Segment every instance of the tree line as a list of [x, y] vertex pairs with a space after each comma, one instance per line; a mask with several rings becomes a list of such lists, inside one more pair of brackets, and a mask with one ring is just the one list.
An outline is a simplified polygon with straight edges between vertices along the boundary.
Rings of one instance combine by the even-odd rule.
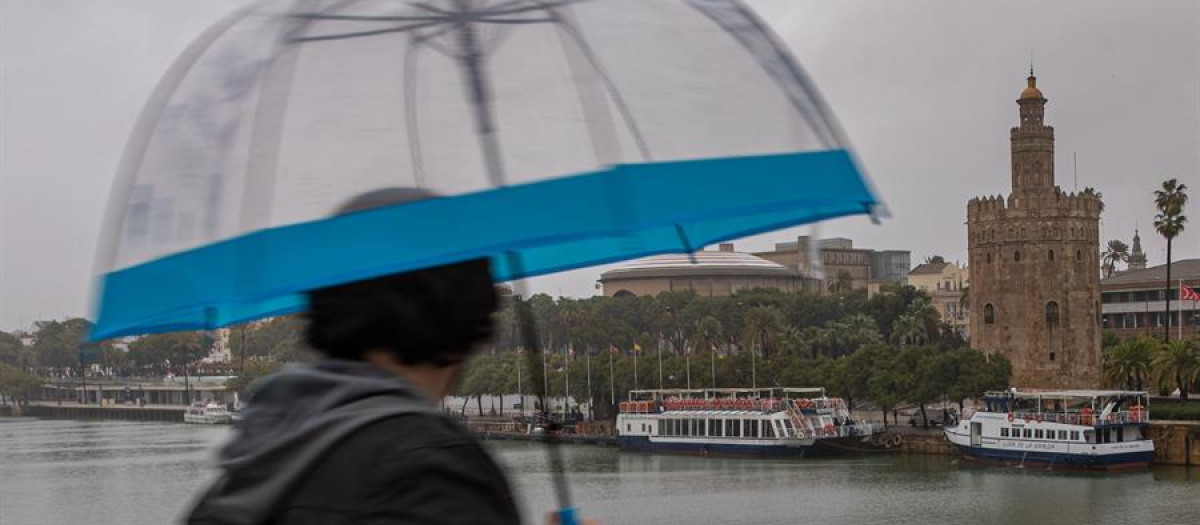
[[[536, 380], [548, 386], [551, 397], [565, 396], [568, 386], [573, 399], [589, 399], [602, 413], [635, 388], [822, 386], [850, 401], [871, 400], [885, 410], [905, 401], [920, 405], [942, 399], [958, 401], [1006, 385], [1012, 367], [1001, 356], [987, 356], [969, 348], [948, 324], [942, 323], [928, 296], [912, 287], [895, 285], [869, 298], [864, 290], [847, 290], [832, 295], [755, 289], [727, 297], [702, 297], [690, 292], [670, 292], [651, 297], [554, 298], [539, 294], [526, 299], [537, 325], [538, 349], [524, 349], [512, 298], [497, 313], [496, 336], [471, 362], [458, 391], [482, 404], [482, 395], [533, 394]], [[38, 323], [33, 347], [25, 347], [11, 334], [0, 335], [0, 363], [43, 376], [71, 372], [94, 364], [116, 376], [212, 373], [232, 375], [228, 387], [244, 393], [251, 382], [288, 362], [312, 359], [303, 342], [303, 316], [285, 316], [230, 328], [226, 335], [233, 361], [200, 365], [214, 343], [215, 333], [186, 332], [146, 336], [129, 343], [128, 353], [115, 349], [111, 343], [82, 344], [91, 324], [82, 319]]]
[[750, 289], [728, 297], [704, 298], [690, 292], [667, 292], [657, 296], [572, 299], [535, 295], [527, 300], [537, 323], [539, 355], [522, 346], [514, 309], [505, 307], [498, 315], [498, 335], [489, 349], [472, 360], [458, 394], [475, 399], [482, 411], [482, 396], [533, 395], [537, 381], [544, 381], [550, 396], [590, 400], [602, 417], [611, 414], [611, 404], [636, 388], [672, 388], [820, 386], [852, 403], [868, 399], [887, 412], [904, 401], [921, 407], [941, 399], [960, 403], [987, 390], [1007, 388], [1012, 365], [1000, 355], [987, 356], [968, 347], [950, 325], [941, 322], [927, 295], [910, 286], [895, 285], [869, 298], [863, 289], [828, 295]]

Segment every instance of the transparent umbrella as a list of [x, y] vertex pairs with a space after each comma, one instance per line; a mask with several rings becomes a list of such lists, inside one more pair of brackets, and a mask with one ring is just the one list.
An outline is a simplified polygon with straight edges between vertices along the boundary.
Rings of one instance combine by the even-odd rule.
[[[496, 256], [496, 279], [507, 280], [657, 253], [691, 251], [713, 242], [831, 217], [867, 212], [877, 201], [848, 152], [848, 145], [805, 74], [758, 18], [739, 2], [728, 0], [439, 0], [304, 0], [261, 4], [232, 15], [206, 32], [177, 60], [156, 89], [129, 142], [112, 195], [98, 264], [103, 277], [95, 337], [184, 329], [203, 329], [303, 309], [302, 290], [480, 256]], [[329, 213], [353, 195], [388, 186], [417, 186], [447, 198], [330, 220]]]
[[[737, 0], [298, 0], [261, 3], [230, 16], [207, 31], [179, 57], [153, 93], [129, 141], [111, 198], [98, 260], [100, 282], [95, 338], [163, 331], [205, 329], [304, 309], [304, 290], [483, 256], [492, 257], [496, 281], [505, 281], [658, 253], [694, 251], [710, 243], [823, 219], [870, 212], [877, 201], [828, 109], [801, 68], [759, 18]], [[443, 197], [331, 218], [331, 211], [351, 197], [379, 187], [422, 187]]]

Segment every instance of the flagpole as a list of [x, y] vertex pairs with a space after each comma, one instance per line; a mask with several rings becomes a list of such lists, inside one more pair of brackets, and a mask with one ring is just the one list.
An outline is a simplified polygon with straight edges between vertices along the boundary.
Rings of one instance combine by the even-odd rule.
[[594, 400], [592, 394], [590, 359], [591, 353], [589, 347], [586, 359], [587, 379], [587, 390], [590, 420], [594, 420]]
[[658, 381], [660, 390], [664, 388], [663, 380], [662, 365], [662, 345], [661, 334], [658, 343], [657, 353], [658, 367]]
[[638, 364], [638, 357], [640, 345], [635, 344], [633, 349], [634, 357], [634, 390], [639, 389]]
[[522, 381], [522, 375], [521, 371], [522, 367], [522, 360], [520, 356], [520, 352], [518, 350], [518, 358], [516, 361], [518, 388], [518, 395], [520, 399], [521, 411], [522, 418], [525, 413], [525, 399], [523, 394]]
[[573, 352], [573, 346], [570, 344], [565, 352], [564, 361], [564, 376], [565, 382], [564, 405], [563, 414], [565, 419], [570, 407], [570, 393], [569, 386], [570, 388], [569, 378], [570, 372], [569, 368], [571, 359], [569, 353]]
[[716, 384], [715, 363], [716, 352], [716, 348], [710, 344], [710, 356], [711, 376], [712, 388], [715, 389], [717, 388]]
[[548, 350], [542, 351], [543, 371], [543, 387], [546, 395], [543, 401], [544, 405], [540, 408], [544, 414], [552, 414], [551, 407], [550, 409], [551, 404], [548, 377], [548, 369], [546, 357]]
[[[1179, 314], [1180, 318], [1180, 322], [1176, 324], [1178, 324], [1178, 334], [1177, 339], [1182, 340], [1183, 338], [1182, 334], [1183, 316], [1182, 310], [1181, 308]], [[1179, 278], [1179, 291], [1181, 295], [1183, 294], [1183, 280]], [[1170, 313], [1168, 311], [1168, 324], [1170, 320], [1169, 317]], [[1182, 296], [1180, 302], [1182, 303]]]
[[691, 390], [690, 373], [690, 351], [685, 349], [685, 359], [686, 379], [687, 389]]
[[609, 353], [610, 375], [610, 403], [614, 406], [616, 405], [615, 396], [615, 379], [613, 361], [613, 355], [611, 347]]

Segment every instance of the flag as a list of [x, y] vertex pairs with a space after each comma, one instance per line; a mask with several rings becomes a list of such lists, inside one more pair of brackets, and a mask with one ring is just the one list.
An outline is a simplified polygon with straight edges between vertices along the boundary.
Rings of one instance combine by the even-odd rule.
[[575, 348], [573, 344], [570, 344], [568, 348], [568, 353], [569, 357], [573, 359], [574, 358], [576, 357], [576, 352]]
[[616, 345], [611, 345], [610, 343], [610, 354], [613, 355], [620, 355], [620, 352], [621, 353], [619, 349]]
[[633, 345], [633, 351], [635, 355], [641, 353], [642, 349], [642, 347], [636, 341]]
[[1180, 285], [1180, 301], [1189, 300], [1196, 301], [1200, 300], [1200, 294], [1193, 288], [1189, 286], [1185, 285]]

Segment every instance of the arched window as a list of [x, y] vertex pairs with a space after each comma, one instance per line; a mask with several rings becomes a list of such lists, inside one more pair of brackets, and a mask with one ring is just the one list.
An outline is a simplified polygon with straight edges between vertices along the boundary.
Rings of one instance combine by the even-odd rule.
[[1021, 253], [1019, 250], [1014, 252], [1014, 261], [1019, 262], [1021, 261]]
[[992, 255], [990, 252], [986, 254], [986, 262], [990, 264], [992, 261]]
[[1081, 250], [1077, 250], [1076, 254], [1076, 258], [1079, 262], [1080, 261], [1082, 260], [1082, 254]]
[[995, 320], [994, 308], [992, 304], [985, 304], [984, 311], [984, 320], [985, 324], [994, 324]]
[[1049, 360], [1051, 361], [1055, 361], [1055, 352], [1050, 352], [1049, 356]]
[[622, 289], [618, 291], [612, 296], [617, 297], [635, 297], [635, 294], [627, 290]]
[[1055, 254], [1053, 250], [1049, 250], [1048, 255], [1048, 260], [1050, 261], [1054, 261], [1055, 259]]
[[1059, 304], [1055, 301], [1051, 301], [1046, 304], [1045, 311], [1045, 317], [1047, 328], [1057, 328], [1060, 320]]

